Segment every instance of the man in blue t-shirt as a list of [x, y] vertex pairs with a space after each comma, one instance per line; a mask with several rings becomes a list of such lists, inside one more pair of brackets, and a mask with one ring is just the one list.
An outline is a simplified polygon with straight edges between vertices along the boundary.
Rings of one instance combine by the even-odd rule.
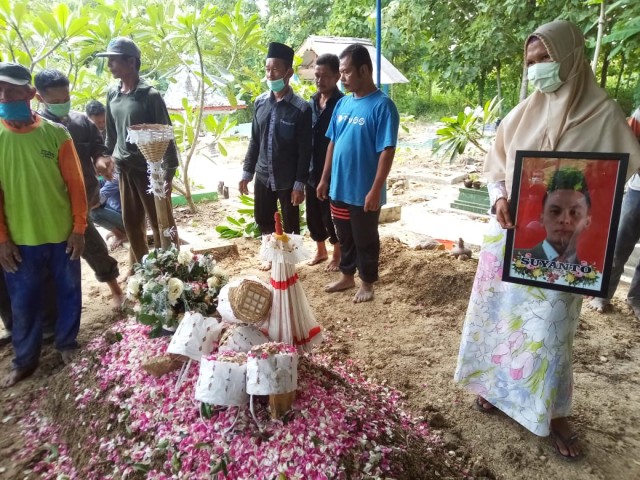
[[386, 203], [386, 180], [392, 166], [399, 127], [399, 114], [392, 100], [376, 87], [372, 74], [372, 63], [368, 50], [361, 44], [352, 44], [340, 54], [340, 66], [341, 82], [352, 95], [344, 97], [337, 104], [326, 135], [330, 140], [322, 177], [317, 189], [317, 197], [322, 200], [331, 199], [331, 209], [341, 249], [340, 278], [326, 287], [326, 292], [335, 292], [349, 289], [355, 286], [354, 276], [357, 268], [362, 284], [352, 300], [356, 303], [373, 300], [373, 284], [378, 278], [378, 269], [380, 245], [378, 230], [380, 207]]

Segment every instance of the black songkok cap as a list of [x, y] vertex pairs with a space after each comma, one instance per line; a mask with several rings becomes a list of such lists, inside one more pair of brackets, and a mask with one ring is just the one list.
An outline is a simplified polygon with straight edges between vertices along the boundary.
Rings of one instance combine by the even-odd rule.
[[288, 64], [292, 64], [294, 56], [294, 50], [290, 47], [284, 44], [276, 42], [271, 42], [268, 46], [267, 58], [275, 58], [280, 59], [284, 61]]

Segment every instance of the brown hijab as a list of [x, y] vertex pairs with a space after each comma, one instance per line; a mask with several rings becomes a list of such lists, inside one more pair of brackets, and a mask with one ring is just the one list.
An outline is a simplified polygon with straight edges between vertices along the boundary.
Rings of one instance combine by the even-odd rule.
[[560, 78], [565, 82], [556, 92], [544, 93], [537, 90], [512, 110], [499, 126], [494, 143], [487, 156], [484, 167], [485, 175], [489, 182], [505, 181], [507, 190], [510, 195], [516, 150], [603, 152], [622, 152], [630, 154], [627, 179], [640, 168], [640, 146], [632, 133], [620, 108], [598, 85], [584, 54], [584, 38], [580, 30], [572, 23], [565, 21], [554, 21], [538, 28], [525, 42], [525, 59], [527, 45], [531, 37], [537, 37], [546, 48], [552, 60], [560, 63]]

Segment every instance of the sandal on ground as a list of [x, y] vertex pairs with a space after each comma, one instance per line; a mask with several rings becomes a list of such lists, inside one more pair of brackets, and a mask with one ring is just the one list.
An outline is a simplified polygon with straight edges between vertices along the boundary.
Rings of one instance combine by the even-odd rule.
[[[475, 401], [474, 404], [474, 408], [483, 413], [494, 413], [496, 409], [497, 408], [481, 396], [477, 396]], [[486, 409], [485, 405], [489, 405], [491, 407], [487, 408]]]
[[563, 454], [560, 449], [559, 442], [563, 444], [567, 450], [572, 446], [576, 444], [578, 440], [578, 435], [576, 432], [572, 432], [568, 437], [564, 437], [559, 433], [555, 431], [551, 431], [551, 436], [555, 450], [558, 456], [564, 460], [568, 462], [575, 462], [583, 459], [584, 455], [582, 451], [575, 456], [567, 455]]

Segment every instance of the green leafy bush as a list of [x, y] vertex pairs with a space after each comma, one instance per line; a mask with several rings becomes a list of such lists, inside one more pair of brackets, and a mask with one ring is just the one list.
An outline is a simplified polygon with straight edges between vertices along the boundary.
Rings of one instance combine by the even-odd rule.
[[496, 96], [491, 100], [486, 102], [484, 107], [478, 107], [474, 109], [467, 107], [455, 117], [443, 117], [440, 121], [444, 124], [436, 131], [437, 139], [434, 145], [434, 151], [448, 155], [450, 163], [454, 161], [457, 155], [464, 153], [469, 143], [473, 144], [477, 148], [485, 154], [486, 150], [480, 142], [483, 136], [486, 125], [493, 123], [497, 120], [500, 104]]
[[239, 217], [226, 216], [227, 225], [218, 225], [215, 229], [221, 237], [227, 239], [243, 237], [255, 238], [259, 238], [261, 234], [260, 230], [254, 218], [254, 198], [247, 195], [240, 195], [239, 199], [242, 204], [237, 210]]
[[[215, 229], [221, 237], [227, 239], [243, 237], [258, 238], [262, 235], [254, 217], [254, 198], [247, 195], [240, 195], [239, 198], [242, 205], [237, 211], [239, 215], [238, 217], [226, 216], [227, 225], [218, 225]], [[300, 212], [300, 226], [302, 235], [306, 230], [306, 225], [305, 204], [303, 203], [299, 206]], [[279, 211], [281, 212], [280, 204]]]

